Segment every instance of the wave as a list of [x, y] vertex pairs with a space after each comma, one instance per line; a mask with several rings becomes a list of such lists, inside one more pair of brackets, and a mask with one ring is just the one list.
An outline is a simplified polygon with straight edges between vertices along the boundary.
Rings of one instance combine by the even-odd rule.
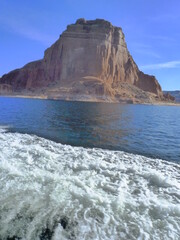
[[28, 240], [49, 239], [57, 240], [68, 239], [135, 239], [180, 239], [180, 165], [158, 159], [151, 159], [146, 157], [123, 152], [98, 149], [89, 149], [64, 145], [32, 135], [5, 132], [3, 128], [0, 135], [0, 239], [6, 239], [15, 237]]
[[8, 132], [6, 131], [12, 127], [9, 125], [10, 126], [6, 125], [0, 125], [0, 133], [4, 132]]

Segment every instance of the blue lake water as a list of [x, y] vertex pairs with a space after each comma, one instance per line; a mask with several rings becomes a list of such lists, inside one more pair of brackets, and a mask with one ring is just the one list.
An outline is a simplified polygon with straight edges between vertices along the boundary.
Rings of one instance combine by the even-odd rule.
[[180, 107], [172, 106], [135, 105], [128, 105], [101, 103], [72, 102], [45, 100], [24, 99], [12, 98], [4, 98], [0, 97], [0, 125], [8, 126], [10, 131], [33, 134], [65, 144], [69, 144], [74, 146], [93, 147], [98, 147], [106, 149], [120, 150], [166, 160], [180, 162]]
[[142, 239], [147, 240], [151, 239], [180, 240], [180, 120], [180, 107], [168, 106], [130, 105], [99, 103], [71, 102], [0, 97], [0, 240], [85, 240], [99, 239], [108, 240], [131, 240]]

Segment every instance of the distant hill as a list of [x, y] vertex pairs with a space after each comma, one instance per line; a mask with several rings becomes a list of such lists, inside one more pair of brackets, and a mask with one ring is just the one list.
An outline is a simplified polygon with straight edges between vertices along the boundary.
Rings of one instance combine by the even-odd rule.
[[178, 102], [180, 102], [180, 90], [175, 90], [177, 91], [164, 91], [165, 94], [168, 93], [174, 97], [175, 97], [175, 101]]

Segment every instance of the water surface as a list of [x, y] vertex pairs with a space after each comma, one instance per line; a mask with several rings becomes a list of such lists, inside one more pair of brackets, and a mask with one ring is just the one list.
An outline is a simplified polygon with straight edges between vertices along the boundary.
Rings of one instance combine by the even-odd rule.
[[132, 240], [141, 239], [146, 240], [152, 239], [154, 240], [180, 240], [180, 167], [179, 162], [180, 158], [179, 151], [180, 137], [179, 126], [180, 108], [176, 107], [136, 105], [129, 105], [54, 101], [8, 98], [0, 98], [0, 240], [18, 239], [23, 240], [102, 240]]
[[135, 105], [128, 105], [101, 103], [72, 102], [45, 100], [24, 99], [12, 98], [0, 98], [0, 125], [8, 125], [10, 131], [33, 134], [50, 139], [59, 143], [68, 144], [75, 146], [94, 147], [98, 147], [106, 149], [119, 150], [145, 155], [150, 157], [176, 161], [180, 162], [180, 107], [172, 106]]

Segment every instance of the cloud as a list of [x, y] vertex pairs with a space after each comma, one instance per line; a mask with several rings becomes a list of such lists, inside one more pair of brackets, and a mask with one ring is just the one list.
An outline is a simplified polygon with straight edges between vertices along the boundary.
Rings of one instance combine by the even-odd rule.
[[155, 40], [166, 41], [170, 42], [174, 42], [177, 41], [173, 38], [168, 36], [158, 35], [147, 35], [147, 37]]
[[32, 28], [33, 27], [24, 27], [26, 26], [19, 28], [13, 28], [14, 31], [19, 34], [29, 39], [34, 40], [40, 42], [45, 45], [49, 45], [48, 46], [54, 42], [55, 38], [55, 37], [52, 36], [41, 32], [37, 30]]
[[180, 14], [161, 14], [163, 15], [159, 15], [148, 17], [147, 19], [154, 22], [158, 22], [171, 21], [175, 21], [179, 19], [180, 18]]
[[151, 51], [153, 50], [147, 49], [138, 49], [134, 50], [135, 52], [142, 55], [149, 56], [156, 58], [161, 58], [160, 55], [155, 52]]
[[141, 55], [148, 56], [156, 58], [161, 58], [161, 57], [158, 53], [154, 51], [150, 45], [142, 43], [134, 43], [136, 42], [132, 43], [132, 52], [136, 53]]
[[48, 46], [53, 43], [56, 39], [56, 37], [48, 34], [47, 33], [43, 33], [37, 29], [26, 23], [21, 21], [17, 21], [16, 19], [10, 19], [4, 18], [6, 19], [0, 18], [0, 20], [1, 24], [5, 27], [6, 31], [13, 32], [20, 35], [32, 40], [37, 41], [42, 43], [43, 45]]
[[154, 69], [152, 70], [157, 69], [169, 69], [176, 68], [180, 68], [180, 61], [170, 61], [168, 62], [167, 62], [155, 64], [146, 65], [140, 66], [140, 69], [145, 70], [150, 69]]

